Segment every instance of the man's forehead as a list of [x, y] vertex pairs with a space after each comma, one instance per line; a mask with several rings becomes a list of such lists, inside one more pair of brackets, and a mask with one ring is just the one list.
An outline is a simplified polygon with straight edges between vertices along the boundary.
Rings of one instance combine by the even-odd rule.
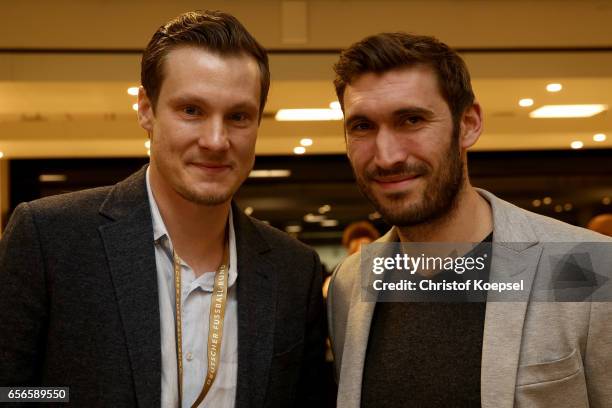
[[[203, 88], [211, 89], [217, 86], [225, 87], [229, 84], [244, 89], [249, 89], [253, 92], [241, 93], [242, 98], [248, 95], [255, 102], [259, 103], [260, 85], [260, 71], [256, 60], [251, 56], [244, 53], [238, 53], [222, 54], [203, 47], [191, 46], [180, 46], [168, 52], [164, 59], [162, 68], [163, 76], [160, 93], [177, 92], [199, 94]], [[168, 87], [173, 88], [171, 92]]]
[[438, 82], [436, 73], [429, 65], [422, 64], [412, 66], [395, 68], [384, 72], [368, 72], [360, 75], [353, 79], [345, 88], [345, 97], [349, 94], [353, 93], [368, 92], [374, 92], [379, 89], [396, 88], [412, 88], [422, 86], [433, 86], [437, 88]]
[[190, 67], [184, 61], [195, 60], [200, 65], [204, 66], [210, 69], [219, 68], [224, 68], [228, 65], [232, 65], [250, 70], [259, 74], [259, 68], [257, 62], [254, 57], [244, 52], [239, 51], [233, 52], [220, 52], [201, 46], [187, 44], [174, 47], [168, 51], [161, 61], [162, 72], [166, 74], [171, 70], [178, 70]]
[[386, 105], [391, 105], [397, 107], [398, 104], [413, 105], [414, 103], [429, 104], [435, 100], [439, 101], [443, 99], [438, 86], [438, 79], [433, 69], [426, 65], [420, 64], [414, 66], [398, 68], [380, 73], [369, 72], [361, 75], [346, 86], [344, 93], [344, 101], [345, 115], [349, 115], [354, 111], [372, 108], [379, 108]]

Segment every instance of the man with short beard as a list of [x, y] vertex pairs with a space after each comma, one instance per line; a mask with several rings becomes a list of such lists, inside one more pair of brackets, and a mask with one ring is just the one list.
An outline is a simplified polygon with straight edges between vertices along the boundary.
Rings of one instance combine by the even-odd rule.
[[[368, 281], [360, 270], [360, 254], [348, 257], [335, 271], [329, 290], [328, 309], [330, 332], [339, 380], [338, 407], [510, 407], [514, 406], [547, 407], [607, 406], [612, 400], [612, 314], [610, 303], [569, 303], [501, 302], [452, 303], [438, 302], [366, 302], [362, 297]], [[466, 158], [468, 149], [476, 143], [482, 131], [482, 111], [474, 96], [467, 67], [458, 54], [434, 38], [400, 33], [385, 33], [366, 38], [344, 51], [335, 67], [335, 88], [343, 110], [347, 153], [360, 189], [393, 228], [377, 242], [383, 243], [402, 242], [496, 243], [489, 268], [500, 276], [519, 277], [536, 284], [547, 268], [542, 254], [544, 243], [556, 241], [611, 243], [606, 237], [522, 210], [469, 183]]]
[[158, 28], [143, 53], [137, 119], [151, 139], [150, 164], [114, 186], [50, 197], [17, 206], [0, 244], [0, 386], [69, 386], [69, 402], [78, 407], [244, 407], [319, 406], [323, 390], [324, 338], [323, 307], [321, 291], [322, 269], [316, 252], [281, 232], [245, 215], [231, 200], [254, 164], [256, 139], [270, 83], [267, 53], [234, 16], [221, 12], [186, 12]]

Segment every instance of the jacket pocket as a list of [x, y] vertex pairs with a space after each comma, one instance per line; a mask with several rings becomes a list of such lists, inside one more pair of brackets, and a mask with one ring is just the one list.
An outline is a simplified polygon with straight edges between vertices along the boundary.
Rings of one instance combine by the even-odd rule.
[[588, 407], [588, 398], [583, 366], [579, 349], [574, 349], [569, 355], [553, 361], [518, 367], [515, 401], [516, 407], [533, 407], [542, 408], [549, 407], [562, 408], [566, 407], [573, 408]]

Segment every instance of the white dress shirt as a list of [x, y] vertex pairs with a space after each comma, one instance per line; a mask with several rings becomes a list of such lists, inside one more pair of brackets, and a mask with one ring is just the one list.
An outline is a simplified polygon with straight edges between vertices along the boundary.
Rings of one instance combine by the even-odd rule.
[[[206, 272], [196, 279], [193, 269], [181, 260], [183, 389], [182, 408], [189, 408], [197, 398], [202, 388], [208, 367], [208, 344], [209, 316], [215, 271]], [[175, 290], [172, 253], [174, 249], [152, 192], [149, 177], [149, 169], [146, 171], [146, 182], [152, 218], [159, 297], [161, 336], [161, 407], [178, 408], [178, 384], [175, 327]], [[238, 332], [236, 291], [237, 265], [236, 245], [231, 208], [229, 218], [229, 256], [228, 289], [219, 368], [214, 383], [199, 407], [234, 407], [236, 391], [238, 358], [237, 347]]]

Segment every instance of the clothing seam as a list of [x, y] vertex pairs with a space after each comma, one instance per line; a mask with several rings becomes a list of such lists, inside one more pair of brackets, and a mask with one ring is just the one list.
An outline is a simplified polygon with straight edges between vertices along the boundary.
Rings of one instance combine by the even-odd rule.
[[545, 384], [550, 384], [562, 381], [567, 379], [573, 376], [582, 371], [582, 367], [579, 367], [579, 368], [570, 374], [558, 379], [546, 381], [532, 382], [532, 383], [517, 385], [517, 388], [524, 388], [536, 385]]

